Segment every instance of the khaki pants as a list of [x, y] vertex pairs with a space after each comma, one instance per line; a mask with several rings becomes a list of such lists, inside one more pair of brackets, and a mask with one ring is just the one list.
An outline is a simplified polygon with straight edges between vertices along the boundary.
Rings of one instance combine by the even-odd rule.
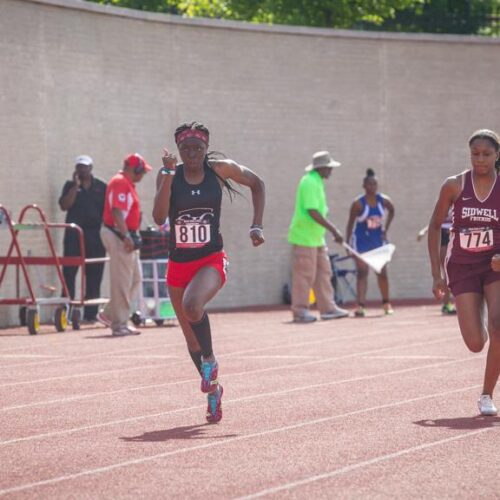
[[307, 247], [292, 245], [292, 305], [291, 307], [294, 317], [300, 316], [306, 314], [309, 309], [309, 304], [310, 288], [314, 290], [317, 306], [321, 314], [333, 311], [336, 307], [333, 296], [334, 292], [331, 282], [332, 272], [326, 246], [320, 247]]
[[142, 281], [142, 277], [138, 251], [127, 252], [122, 241], [111, 231], [107, 227], [102, 227], [100, 233], [101, 239], [110, 259], [109, 263], [110, 285], [110, 300], [104, 308], [105, 315], [109, 317], [112, 323], [112, 329], [116, 329], [127, 325], [131, 310], [131, 303], [137, 296]]

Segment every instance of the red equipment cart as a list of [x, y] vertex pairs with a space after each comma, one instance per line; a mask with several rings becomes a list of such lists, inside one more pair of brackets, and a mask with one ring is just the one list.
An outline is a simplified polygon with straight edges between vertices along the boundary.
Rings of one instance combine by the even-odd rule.
[[[36, 205], [26, 205], [22, 210], [17, 223], [12, 220], [6, 208], [0, 205], [0, 227], [10, 231], [11, 239], [6, 256], [0, 256], [0, 291], [9, 265], [16, 265], [16, 298], [5, 298], [0, 296], [0, 305], [21, 305], [19, 317], [23, 326], [27, 326], [29, 333], [33, 335], [39, 333], [40, 321], [40, 306], [50, 305], [55, 306], [54, 321], [57, 331], [61, 332], [66, 330], [69, 317], [74, 329], [79, 329], [82, 316], [82, 310], [85, 305], [104, 304], [109, 299], [100, 298], [88, 300], [84, 300], [85, 292], [85, 266], [90, 264], [104, 262], [109, 258], [85, 259], [85, 253], [84, 236], [81, 228], [75, 224], [61, 223], [49, 223], [43, 211]], [[63, 297], [37, 297], [31, 279], [28, 266], [51, 266], [55, 267], [63, 295]], [[72, 257], [57, 256], [50, 229], [59, 228], [74, 230], [78, 232], [80, 244], [80, 256]], [[19, 232], [27, 230], [40, 230], [44, 232], [49, 249], [50, 256], [43, 256], [23, 255], [22, 249], [18, 239]], [[68, 291], [61, 268], [63, 266], [80, 266], [81, 284], [80, 300], [70, 300]], [[28, 296], [20, 297], [20, 275], [22, 271], [28, 292]], [[24, 222], [25, 217], [28, 212], [35, 212], [39, 218], [39, 222]]]

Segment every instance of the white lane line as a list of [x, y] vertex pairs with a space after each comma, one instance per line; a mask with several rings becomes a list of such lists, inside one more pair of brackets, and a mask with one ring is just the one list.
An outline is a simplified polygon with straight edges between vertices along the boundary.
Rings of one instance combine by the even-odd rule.
[[[114, 373], [127, 372], [139, 370], [143, 371], [146, 369], [158, 368], [165, 369], [165, 364], [156, 365], [140, 366], [122, 368], [117, 368], [113, 370], [106, 370], [98, 372], [79, 373], [71, 375], [62, 375], [58, 377], [52, 377], [44, 379], [28, 380], [21, 382], [11, 382], [0, 385], [0, 389], [4, 387], [14, 387], [20, 385], [25, 385], [50, 382], [57, 380], [66, 380], [74, 378], [99, 376]], [[378, 349], [372, 349], [362, 352], [358, 352], [311, 361], [306, 361], [300, 364], [301, 367], [327, 363], [341, 359], [355, 358], [369, 354], [388, 351], [395, 349], [406, 349], [410, 347], [420, 347], [418, 346], [437, 344], [443, 342], [447, 342], [451, 339], [456, 339], [456, 334], [451, 336], [422, 342], [415, 342], [411, 344], [391, 346]], [[273, 366], [268, 368], [225, 374], [224, 377], [250, 373], [261, 373], [297, 367], [297, 363], [289, 365]], [[189, 379], [180, 382], [182, 383], [189, 382], [196, 382], [200, 379]]]
[[410, 360], [415, 359], [419, 360], [422, 359], [426, 360], [427, 359], [450, 359], [450, 356], [441, 356], [419, 355], [395, 355], [393, 356], [364, 356], [363, 359], [370, 359], [393, 360], [397, 360], [401, 359], [404, 360], [408, 359]]
[[[70, 362], [74, 363], [76, 361], [93, 358], [112, 356], [116, 354], [131, 352], [136, 352], [152, 350], [158, 350], [168, 348], [170, 344], [145, 347], [138, 347], [114, 350], [105, 352], [100, 351], [76, 356], [72, 355], [68, 356], [64, 355], [59, 355], [58, 361], [65, 362]], [[33, 366], [39, 366], [52, 363], [47, 360], [29, 363], [20, 363], [1, 366], [7, 371], [13, 368], [21, 367], [23, 368]], [[22, 353], [19, 357], [26, 357]], [[0, 358], [4, 356], [0, 353]], [[30, 355], [26, 355], [27, 358]]]
[[85, 377], [98, 377], [115, 373], [119, 373], [125, 371], [135, 371], [139, 370], [143, 371], [146, 369], [163, 368], [165, 370], [166, 366], [163, 362], [162, 364], [154, 364], [146, 366], [136, 366], [93, 372], [81, 373], [47, 378], [34, 380], [30, 380], [6, 383], [0, 385], [0, 388], [34, 384], [51, 382], [61, 380], [66, 380]]
[[[193, 446], [181, 448], [167, 452], [125, 461], [97, 468], [84, 470], [76, 473], [60, 476], [45, 480], [25, 484], [0, 490], [1, 495], [32, 489], [37, 487], [56, 484], [65, 481], [76, 479], [80, 477], [104, 473], [117, 469], [135, 465], [139, 465], [167, 457], [220, 446], [240, 441], [258, 438], [269, 435], [280, 433], [329, 422], [340, 419], [373, 411], [382, 410], [446, 395], [463, 392], [481, 387], [478, 385], [452, 390], [386, 404], [371, 407], [317, 419], [305, 421], [299, 423], [235, 437], [218, 440], [214, 442]], [[465, 434], [463, 436], [473, 435], [491, 429], [490, 428]], [[445, 441], [453, 440], [453, 438], [449, 438]], [[427, 446], [433, 445], [430, 442]]]
[[240, 357], [243, 359], [321, 359], [321, 356], [313, 355], [247, 355], [243, 356], [234, 356], [236, 357]]
[[[50, 358], [50, 360], [46, 362], [48, 363], [55, 359], [66, 359], [62, 356], [58, 355], [53, 355], [31, 354], [0, 354], [0, 359], [13, 359], [26, 358], [30, 359], [35, 358], [35, 359], [46, 358]], [[19, 365], [4, 365], [4, 368], [8, 368]]]
[[[0, 349], [0, 353], [33, 348], [33, 341], [46, 342], [42, 344], [37, 344], [36, 348], [45, 348], [49, 349], [53, 348], [54, 342], [57, 342], [59, 346], [71, 348], [72, 347], [78, 347], [81, 345], [88, 345], [88, 339], [96, 335], [109, 332], [109, 328], [99, 325], [95, 328], [87, 328], [79, 331], [79, 334], [75, 331], [71, 334], [64, 336], [44, 336], [43, 334], [35, 337], [27, 335], [20, 335], [22, 341], [30, 343], [27, 345], [19, 345], [15, 347], [11, 347], [6, 349]], [[168, 328], [158, 329], [158, 334], [166, 334], [166, 338], [173, 338], [179, 340], [179, 345], [183, 345], [182, 342], [183, 337], [179, 327], [174, 329]], [[267, 333], [264, 327], [255, 332], [251, 332], [255, 337], [266, 336]], [[221, 340], [235, 338], [234, 332], [217, 338]], [[213, 327], [217, 328], [218, 322], [215, 315], [219, 313], [214, 313], [212, 320], [214, 324]], [[274, 325], [279, 320], [273, 320], [266, 322]], [[178, 337], [170, 337], [169, 334], [171, 332]], [[222, 319], [222, 323], [227, 323], [226, 319]], [[2, 336], [0, 333], [0, 341], [2, 341]], [[168, 343], [164, 345], [177, 345]], [[150, 333], [155, 336], [155, 331]]]
[[173, 355], [145, 355], [147, 354], [141, 355], [135, 355], [129, 354], [131, 355], [112, 355], [108, 356], [111, 358], [118, 359], [179, 359], [180, 357], [181, 356]]
[[367, 467], [372, 465], [391, 460], [410, 454], [459, 440], [475, 436], [495, 429], [495, 426], [481, 429], [430, 442], [408, 448], [392, 453], [375, 457], [371, 459], [359, 462], [321, 474], [316, 475], [296, 481], [291, 482], [274, 487], [262, 490], [253, 494], [236, 497], [234, 499], [243, 500], [258, 498], [291, 489], [318, 481], [332, 478], [339, 475]]
[[[340, 336], [330, 336], [325, 339], [324, 337], [316, 340], [310, 340], [288, 344], [281, 344], [278, 348], [276, 345], [260, 348], [239, 351], [232, 353], [228, 355], [237, 354], [245, 354], [251, 352], [257, 352], [272, 349], [283, 349], [289, 347], [296, 347], [306, 345], [322, 344], [326, 342], [347, 340], [361, 338], [368, 338], [380, 334], [388, 334], [386, 329], [373, 330], [368, 333]], [[170, 348], [185, 348], [180, 339], [178, 343], [163, 343], [158, 345], [147, 347], [123, 349], [114, 351], [92, 353], [79, 356], [71, 356], [67, 357], [62, 361], [68, 361], [73, 362], [78, 360], [99, 357], [106, 357], [114, 353], [129, 352], [133, 352], [156, 349], [157, 350], [166, 350]], [[46, 361], [39, 361], [38, 362], [11, 364], [1, 368], [10, 369], [14, 367], [23, 367], [44, 365], [50, 363]], [[233, 337], [224, 337], [216, 339], [219, 341]], [[229, 354], [219, 354], [218, 358]], [[186, 362], [191, 363], [189, 357]]]
[[[349, 383], [376, 379], [383, 376], [400, 375], [405, 373], [409, 373], [423, 369], [429, 369], [446, 366], [478, 359], [479, 357], [467, 357], [462, 359], [403, 369], [377, 374], [361, 376], [347, 379], [336, 380], [328, 382], [307, 385], [283, 390], [257, 394], [234, 399], [225, 400], [225, 405], [235, 403], [246, 401], [250, 401], [270, 397], [277, 397], [300, 391], [315, 389]], [[197, 405], [197, 406], [181, 408], [153, 414], [149, 414], [92, 425], [79, 427], [47, 433], [0, 441], [0, 446], [13, 444], [25, 441], [48, 438], [65, 434], [127, 423], [145, 419], [154, 418], [185, 412], [205, 407], [205, 405]]]
[[[280, 349], [291, 346], [310, 345], [333, 341], [339, 341], [348, 339], [365, 338], [369, 338], [379, 334], [386, 335], [390, 332], [387, 327], [380, 329], [374, 329], [367, 333], [356, 334], [339, 337], [330, 335], [326, 338], [321, 338], [317, 340], [297, 343], [285, 344], [280, 345]], [[184, 345], [179, 338], [179, 342], [170, 343], [163, 343], [155, 346], [143, 347], [138, 347], [114, 351], [106, 352], [101, 351], [80, 356], [70, 356], [60, 360], [62, 361], [70, 361], [98, 357], [105, 357], [112, 353], [117, 352], [138, 351], [156, 349], [167, 349], [171, 347], [175, 347], [183, 348]], [[48, 360], [28, 363], [20, 363], [2, 366], [0, 368], [10, 369], [14, 367], [23, 367], [49, 364]], [[235, 335], [230, 335], [217, 338], [219, 342], [228, 339], [233, 339]], [[255, 349], [255, 351], [277, 348], [276, 346], [272, 347], [268, 347]], [[315, 331], [314, 334], [326, 335], [324, 332]], [[442, 328], [436, 326], [433, 328], [437, 331], [441, 331]], [[426, 329], [426, 332], [430, 332], [433, 330], [432, 326]], [[37, 346], [43, 348], [45, 347], [52, 348], [52, 345]], [[16, 349], [28, 349], [31, 347], [25, 346]], [[68, 346], [71, 347], [75, 344], [63, 344], [64, 347]], [[244, 353], [253, 351], [252, 350], [240, 352]], [[414, 325], [417, 323], [408, 323]], [[78, 345], [82, 343], [78, 341]]]

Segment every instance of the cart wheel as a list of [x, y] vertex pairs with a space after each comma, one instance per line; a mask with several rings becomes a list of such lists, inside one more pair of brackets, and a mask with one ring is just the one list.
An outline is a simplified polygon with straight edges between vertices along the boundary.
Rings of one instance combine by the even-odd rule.
[[68, 325], [67, 310], [65, 306], [58, 306], [55, 311], [54, 318], [54, 323], [58, 332], [64, 332], [66, 329]]
[[153, 321], [155, 322], [154, 323], [158, 326], [163, 326], [164, 322], [164, 320], [162, 319], [157, 319]]
[[39, 314], [37, 310], [35, 309], [31, 309], [27, 310], [26, 318], [26, 322], [30, 335], [35, 335], [39, 333], [40, 322], [39, 319]]
[[132, 323], [136, 326], [140, 326], [144, 321], [142, 317], [142, 315], [140, 311], [137, 311], [132, 314], [131, 319]]
[[75, 330], [80, 330], [81, 322], [81, 313], [80, 309], [76, 308], [73, 308], [71, 313], [71, 317], [72, 327]]
[[27, 324], [27, 309], [25, 306], [21, 306], [19, 310], [19, 315], [20, 325], [22, 326], [26, 326]]

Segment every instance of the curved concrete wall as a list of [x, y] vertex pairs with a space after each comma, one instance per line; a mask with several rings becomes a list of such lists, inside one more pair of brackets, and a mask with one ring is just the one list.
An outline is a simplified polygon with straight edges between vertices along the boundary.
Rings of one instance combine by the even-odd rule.
[[[398, 248], [390, 269], [392, 296], [400, 298], [430, 297], [430, 283], [425, 243], [416, 244], [416, 232], [427, 223], [443, 178], [468, 167], [467, 137], [478, 127], [500, 128], [500, 103], [498, 95], [500, 41], [475, 37], [372, 34], [331, 30], [258, 26], [232, 22], [195, 20], [100, 6], [75, 0], [2, 0], [0, 7], [0, 147], [3, 169], [0, 191], [0, 201], [17, 216], [22, 205], [37, 202], [53, 221], [64, 220], [56, 202], [64, 181], [71, 176], [75, 156], [86, 153], [95, 158], [94, 174], [108, 180], [119, 168], [124, 154], [138, 150], [152, 165], [159, 165], [162, 146], [173, 147], [172, 133], [179, 122], [196, 119], [210, 127], [212, 147], [257, 171], [266, 181], [268, 195], [265, 222], [267, 245], [255, 250], [247, 239], [252, 209], [249, 195], [224, 205], [223, 232], [231, 264], [229, 283], [212, 304], [219, 307], [280, 303], [282, 286], [289, 278], [290, 251], [286, 241], [296, 185], [314, 150], [329, 149], [343, 164], [327, 183], [332, 220], [344, 231], [351, 200], [360, 192], [365, 169], [372, 166], [379, 176], [381, 190], [391, 196], [398, 212], [389, 235]], [[139, 185], [146, 221], [150, 221], [155, 178], [152, 174]], [[2, 325], [15, 319], [15, 310], [0, 309]], [[41, 240], [30, 236], [32, 251], [41, 253]], [[13, 293], [13, 284], [1, 288], [2, 297]], [[370, 297], [379, 297], [374, 281], [370, 282]], [[0, 238], [5, 243], [5, 231]]]

